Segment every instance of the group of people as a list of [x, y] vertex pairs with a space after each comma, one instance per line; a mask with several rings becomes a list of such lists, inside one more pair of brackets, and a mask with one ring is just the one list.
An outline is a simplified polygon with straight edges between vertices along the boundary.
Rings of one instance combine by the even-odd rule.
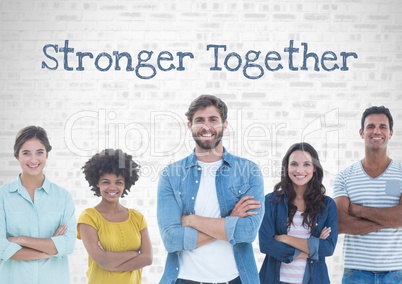
[[[251, 161], [231, 154], [224, 148], [222, 138], [228, 124], [226, 103], [213, 95], [202, 95], [192, 101], [186, 114], [189, 128], [195, 141], [195, 149], [189, 156], [166, 167], [160, 175], [157, 194], [157, 219], [167, 258], [160, 284], [277, 284], [281, 283], [320, 284], [330, 283], [325, 258], [333, 254], [339, 234], [344, 233], [344, 270], [342, 284], [402, 283], [402, 164], [388, 157], [387, 144], [393, 133], [393, 121], [390, 111], [383, 106], [366, 108], [361, 120], [360, 135], [365, 144], [365, 157], [339, 173], [334, 182], [332, 198], [327, 195], [323, 182], [324, 171], [315, 148], [306, 142], [293, 144], [283, 158], [280, 181], [275, 185], [273, 191], [264, 196], [263, 177], [258, 165]], [[0, 187], [0, 283], [9, 284], [70, 284], [67, 256], [73, 252], [76, 238], [81, 239], [88, 254], [88, 266], [87, 275], [89, 284], [116, 284], [141, 283], [141, 268], [151, 265], [153, 256], [151, 242], [145, 218], [139, 211], [124, 207], [120, 202], [139, 178], [139, 167], [130, 155], [118, 149], [106, 149], [90, 158], [81, 169], [93, 193], [101, 199], [94, 208], [86, 208], [76, 221], [73, 198], [67, 190], [51, 182], [43, 172], [51, 147], [45, 129], [29, 125], [17, 133], [13, 153], [22, 171], [16, 179]], [[260, 251], [266, 256], [258, 272], [252, 244], [258, 236]]]

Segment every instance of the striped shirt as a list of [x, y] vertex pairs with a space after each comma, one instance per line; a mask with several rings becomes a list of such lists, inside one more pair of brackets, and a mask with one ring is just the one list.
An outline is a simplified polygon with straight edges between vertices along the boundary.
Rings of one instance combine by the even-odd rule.
[[[280, 282], [301, 284], [303, 280], [304, 275], [306, 266], [306, 259], [299, 259], [295, 258], [291, 263], [282, 263], [280, 270]], [[293, 218], [293, 223], [288, 230], [288, 235], [291, 236], [303, 239], [308, 239], [310, 236], [310, 230], [302, 225], [303, 219], [302, 212], [297, 211]]]
[[[359, 204], [372, 207], [383, 208], [395, 206], [399, 204], [402, 191], [402, 164], [396, 161], [392, 161], [382, 175], [375, 178], [370, 177], [365, 171], [360, 161], [340, 172], [335, 179], [333, 193], [334, 198], [345, 196], [349, 197], [351, 203]], [[393, 228], [386, 228], [377, 231], [362, 235], [353, 235], [345, 234], [343, 249], [345, 268], [372, 271], [381, 271], [402, 270], [402, 228], [397, 229]]]

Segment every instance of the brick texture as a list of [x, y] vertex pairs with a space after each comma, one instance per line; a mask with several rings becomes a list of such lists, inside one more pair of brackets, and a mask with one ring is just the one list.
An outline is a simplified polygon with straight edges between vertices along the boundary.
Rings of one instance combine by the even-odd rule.
[[[0, 165], [0, 186], [19, 174], [19, 167], [12, 154], [13, 140], [17, 131], [28, 124], [42, 125], [49, 133], [53, 149], [49, 156], [46, 174], [51, 180], [69, 189], [75, 199], [77, 216], [86, 208], [99, 202], [89, 189], [79, 169], [90, 156], [106, 147], [120, 148], [131, 153], [142, 166], [142, 175], [130, 194], [122, 200], [123, 204], [141, 211], [147, 217], [154, 250], [154, 263], [143, 271], [143, 284], [157, 284], [163, 271], [166, 253], [160, 238], [156, 220], [156, 194], [158, 175], [164, 166], [187, 155], [194, 146], [187, 129], [184, 113], [191, 100], [202, 93], [214, 94], [225, 100], [229, 107], [229, 128], [224, 138], [225, 144], [231, 152], [248, 158], [258, 163], [264, 172], [266, 194], [279, 179], [281, 158], [289, 146], [302, 140], [310, 142], [319, 151], [326, 172], [325, 183], [330, 196], [335, 174], [364, 155], [363, 143], [358, 134], [361, 112], [370, 105], [385, 105], [391, 109], [395, 123], [395, 133], [389, 145], [390, 157], [402, 161], [401, 125], [402, 121], [402, 52], [402, 6], [398, 0], [308, 1], [205, 1], [70, 1], [42, 1], [1, 0], [0, 5]], [[136, 67], [140, 50], [154, 51], [149, 63], [156, 67], [156, 75], [151, 79], [139, 79], [135, 70], [126, 71], [127, 58], [120, 59], [121, 70], [115, 70], [114, 50], [132, 54], [132, 67]], [[318, 61], [319, 71], [314, 71], [314, 59], [308, 58], [306, 64], [307, 70], [301, 70], [303, 63], [303, 47], [300, 43], [308, 43], [308, 52], [314, 52], [320, 57], [327, 51], [332, 51], [339, 59], [325, 62], [329, 68], [336, 63], [342, 68], [341, 52], [356, 52], [358, 59], [348, 58], [348, 71], [325, 71]], [[72, 284], [86, 283], [87, 253], [79, 240], [74, 253], [70, 258]], [[49, 54], [58, 60], [58, 70], [41, 69], [42, 61], [55, 68], [55, 62], [45, 56], [43, 48], [48, 44], [64, 47], [66, 39], [75, 52], [68, 54], [68, 65], [72, 70], [64, 70], [63, 53], [48, 49]], [[249, 50], [261, 51], [257, 62], [265, 72], [260, 79], [247, 79], [243, 72]], [[339, 284], [342, 271], [342, 235], [335, 253], [328, 261], [331, 281]], [[95, 60], [103, 52], [110, 54], [113, 62], [109, 70], [103, 72], [96, 69]], [[265, 55], [274, 50], [281, 56], [281, 61], [268, 61], [272, 69], [282, 63], [283, 69], [270, 72], [264, 65]], [[214, 65], [214, 52], [206, 49], [208, 44], [225, 45], [227, 51], [220, 50], [217, 59], [221, 71], [210, 70]], [[170, 51], [174, 60], [159, 62], [165, 70], [172, 63], [176, 69], [162, 71], [157, 66], [157, 56], [163, 51]], [[293, 66], [298, 70], [290, 70], [289, 54], [283, 50], [289, 47], [290, 39], [299, 52], [293, 54]], [[193, 52], [194, 58], [183, 58], [184, 70], [180, 71], [177, 52]], [[94, 56], [82, 58], [83, 71], [75, 70], [80, 66], [76, 52], [91, 52]], [[263, 259], [256, 240], [254, 244], [256, 258], [259, 266]], [[100, 56], [98, 67], [108, 68], [108, 57]], [[248, 76], [258, 76], [259, 68], [249, 68]], [[139, 69], [142, 76], [149, 76], [150, 68]], [[229, 56], [233, 51], [242, 59], [241, 65], [237, 56]], [[229, 69], [238, 71], [230, 71], [224, 67], [225, 58]]]

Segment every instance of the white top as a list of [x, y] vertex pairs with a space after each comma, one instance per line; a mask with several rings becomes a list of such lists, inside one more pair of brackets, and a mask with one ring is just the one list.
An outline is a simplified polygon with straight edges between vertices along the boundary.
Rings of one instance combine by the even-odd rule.
[[[202, 282], [225, 282], [234, 279], [239, 275], [235, 261], [233, 249], [232, 245], [227, 241], [217, 240], [197, 248], [191, 251], [183, 251], [179, 253], [179, 260], [180, 268], [178, 278]], [[202, 175], [200, 180], [200, 184], [195, 203], [195, 214], [203, 217], [220, 218], [221, 214], [216, 191], [215, 176], [217, 171], [222, 164], [222, 160], [211, 163], [198, 162], [202, 170]]]
[[[380, 208], [392, 207], [398, 205], [402, 192], [402, 163], [393, 160], [383, 174], [375, 178], [370, 177], [365, 171], [360, 161], [339, 173], [334, 181], [333, 198], [344, 196], [349, 197], [351, 203]], [[353, 235], [345, 234], [343, 249], [344, 257], [345, 268], [372, 271], [381, 271], [402, 270], [402, 228], [386, 228], [363, 235]]]
[[[295, 259], [290, 263], [281, 263], [280, 274], [280, 281], [282, 282], [296, 284], [301, 284], [303, 280], [304, 275], [306, 266], [306, 259]], [[311, 234], [309, 229], [303, 226], [302, 227], [303, 219], [302, 212], [297, 211], [293, 218], [293, 223], [288, 230], [288, 235], [291, 236], [303, 239], [308, 239]]]

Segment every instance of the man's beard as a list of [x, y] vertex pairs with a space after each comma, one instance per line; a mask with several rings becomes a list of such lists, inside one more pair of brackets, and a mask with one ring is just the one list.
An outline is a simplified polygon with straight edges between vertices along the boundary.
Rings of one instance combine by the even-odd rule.
[[217, 135], [215, 139], [211, 141], [207, 141], [200, 139], [193, 131], [192, 135], [196, 143], [201, 149], [206, 150], [210, 150], [215, 149], [218, 144], [219, 144], [223, 137], [223, 127], [221, 131], [215, 134]]

